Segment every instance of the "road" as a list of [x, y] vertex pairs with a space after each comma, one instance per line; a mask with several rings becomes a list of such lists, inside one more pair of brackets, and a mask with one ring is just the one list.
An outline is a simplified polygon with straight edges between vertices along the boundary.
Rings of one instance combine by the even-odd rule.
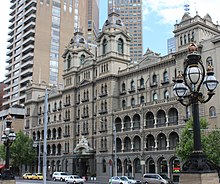
[[[41, 184], [43, 183], [42, 179], [41, 181], [37, 180], [28, 180], [16, 179], [16, 184]], [[65, 184], [65, 182], [55, 181], [57, 182], [53, 181], [48, 181], [45, 183], [50, 184]], [[93, 181], [86, 181], [85, 184], [101, 184], [101, 183]]]

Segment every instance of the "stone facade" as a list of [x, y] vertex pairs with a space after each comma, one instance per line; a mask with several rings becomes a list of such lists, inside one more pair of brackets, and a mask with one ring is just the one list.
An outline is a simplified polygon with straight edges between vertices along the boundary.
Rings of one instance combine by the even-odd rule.
[[[149, 172], [164, 173], [177, 181], [179, 177], [180, 162], [175, 153], [175, 148], [179, 140], [181, 129], [185, 124], [185, 120], [191, 115], [190, 110], [180, 105], [173, 93], [173, 83], [178, 71], [183, 69], [183, 64], [187, 54], [187, 47], [190, 41], [194, 41], [199, 45], [199, 49], [205, 64], [212, 61], [217, 72], [220, 44], [219, 26], [213, 24], [208, 17], [191, 17], [185, 14], [180, 23], [176, 25], [174, 30], [178, 47], [176, 52], [162, 57], [158, 54], [148, 49], [141, 60], [136, 64], [130, 62], [129, 46], [131, 39], [117, 13], [112, 12], [105, 23], [97, 39], [97, 51], [93, 52], [88, 46], [86, 41], [81, 32], [75, 32], [63, 55], [64, 61], [64, 70], [63, 79], [65, 83], [64, 88], [55, 87], [49, 88], [48, 111], [47, 152], [48, 172], [65, 171], [82, 175], [92, 176], [96, 175], [97, 180], [106, 182], [111, 175], [131, 175], [140, 179], [144, 173]], [[26, 105], [25, 133], [39, 143], [38, 147], [43, 153], [43, 138], [44, 95], [47, 85], [30, 83], [26, 92]], [[215, 95], [209, 103], [200, 106], [201, 116], [205, 116], [208, 120], [211, 128], [220, 127], [218, 123], [219, 103], [219, 95]], [[206, 40], [202, 40], [201, 32], [209, 35]], [[182, 41], [188, 35], [188, 39]], [[219, 79], [219, 73], [215, 76]], [[216, 94], [220, 92], [218, 87]]]

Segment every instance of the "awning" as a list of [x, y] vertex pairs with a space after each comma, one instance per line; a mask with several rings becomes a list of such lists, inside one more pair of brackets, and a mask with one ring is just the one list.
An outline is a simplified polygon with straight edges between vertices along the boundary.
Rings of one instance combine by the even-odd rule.
[[6, 166], [4, 164], [0, 164], [0, 169], [2, 169]]

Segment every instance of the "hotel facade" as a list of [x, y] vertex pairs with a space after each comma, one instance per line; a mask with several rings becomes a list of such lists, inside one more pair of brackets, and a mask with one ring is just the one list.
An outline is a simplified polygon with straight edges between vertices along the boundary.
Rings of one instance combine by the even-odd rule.
[[[63, 74], [64, 88], [54, 87], [49, 89], [47, 120], [47, 172], [51, 174], [55, 171], [62, 171], [91, 177], [96, 176], [97, 180], [105, 182], [113, 175], [129, 175], [141, 179], [144, 173], [153, 172], [166, 174], [174, 180], [178, 181], [181, 163], [174, 150], [180, 138], [181, 130], [185, 125], [186, 121], [191, 115], [191, 109], [183, 106], [179, 103], [173, 93], [173, 82], [178, 72], [183, 70], [183, 63], [187, 56], [187, 49], [190, 42], [195, 42], [198, 46], [204, 66], [213, 65], [218, 81], [220, 78], [220, 74], [216, 72], [220, 68], [218, 60], [220, 60], [220, 26], [213, 23], [211, 18], [208, 14], [203, 18], [198, 15], [192, 17], [185, 13], [180, 22], [175, 25], [174, 33], [177, 47], [176, 52], [163, 56], [148, 49], [141, 60], [135, 64], [130, 62], [130, 49], [131, 37], [117, 12], [111, 12], [104, 24], [102, 30], [97, 38], [97, 53], [93, 53], [89, 48], [86, 40], [81, 32], [75, 32], [73, 37], [65, 48], [63, 55]], [[42, 160], [44, 133], [43, 125], [44, 119], [44, 104], [45, 89], [49, 87], [43, 83], [30, 82], [27, 87], [25, 107], [26, 111], [25, 126], [25, 133], [31, 138], [38, 143], [38, 149], [41, 155], [41, 169], [42, 167]], [[219, 113], [219, 107], [220, 89], [217, 87], [216, 94], [208, 103], [200, 105], [200, 115], [208, 120], [210, 129], [220, 128]], [[31, 168], [36, 171], [37, 166], [35, 162]]]

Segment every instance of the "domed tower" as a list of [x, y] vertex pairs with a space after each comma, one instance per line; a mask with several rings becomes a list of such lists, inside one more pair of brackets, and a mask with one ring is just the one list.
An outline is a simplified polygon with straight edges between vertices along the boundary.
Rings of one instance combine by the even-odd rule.
[[113, 11], [108, 15], [108, 19], [105, 22], [102, 28], [102, 32], [99, 35], [96, 41], [97, 43], [97, 64], [106, 63], [110, 66], [108, 72], [113, 73], [117, 73], [120, 67], [120, 69], [122, 69], [126, 68], [129, 63], [130, 65], [130, 48], [131, 38], [129, 34], [118, 13]]
[[79, 31], [76, 31], [74, 34], [73, 38], [71, 39], [69, 43], [66, 47], [64, 53], [62, 57], [64, 58], [64, 73], [68, 70], [73, 67], [81, 67], [86, 57], [90, 56], [94, 56], [95, 55], [91, 52], [87, 42], [83, 35], [83, 33]]
[[83, 34], [80, 30], [76, 30], [73, 37], [70, 41], [68, 45], [66, 47], [63, 55], [62, 56], [64, 59], [64, 65], [63, 78], [64, 82], [69, 80], [65, 80], [71, 76], [72, 76], [71, 83], [73, 85], [75, 85], [73, 81], [76, 81], [76, 74], [80, 69], [84, 67], [85, 62], [87, 62], [87, 60], [93, 60], [94, 56], [94, 55], [91, 50], [92, 50], [89, 46], [86, 40], [83, 35]]

